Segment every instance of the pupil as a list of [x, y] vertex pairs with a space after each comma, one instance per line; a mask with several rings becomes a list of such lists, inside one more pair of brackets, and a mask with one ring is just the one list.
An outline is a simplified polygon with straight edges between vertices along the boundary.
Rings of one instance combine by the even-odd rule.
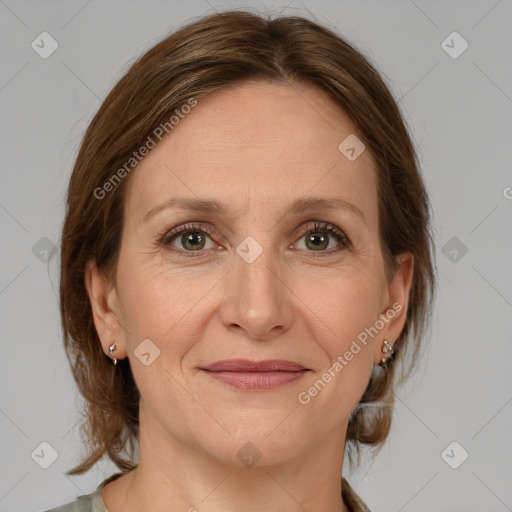
[[[184, 242], [183, 242], [185, 247], [188, 247], [194, 250], [200, 249], [204, 245], [204, 240], [202, 240], [202, 236], [199, 234], [194, 233], [190, 233], [186, 235], [184, 235]], [[201, 244], [202, 241], [203, 243], [200, 247], [194, 247], [195, 244]]]
[[322, 234], [313, 234], [308, 237], [308, 242], [311, 242], [314, 248], [318, 248], [320, 246], [326, 246], [327, 239], [326, 235]]

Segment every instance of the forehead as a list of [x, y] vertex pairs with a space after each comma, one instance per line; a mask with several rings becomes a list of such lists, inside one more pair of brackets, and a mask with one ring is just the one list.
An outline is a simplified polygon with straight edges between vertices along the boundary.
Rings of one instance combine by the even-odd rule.
[[347, 137], [357, 135], [356, 128], [347, 114], [319, 89], [301, 84], [290, 86], [274, 83], [260, 82], [234, 86], [197, 100], [197, 104], [139, 164], [131, 176], [126, 197], [126, 208], [141, 218], [149, 209], [171, 197], [217, 197], [219, 201], [229, 203], [240, 212], [250, 207], [261, 212], [306, 195], [344, 197], [364, 211], [367, 219], [375, 215], [377, 202], [375, 161], [367, 149], [351, 162], [338, 147]]

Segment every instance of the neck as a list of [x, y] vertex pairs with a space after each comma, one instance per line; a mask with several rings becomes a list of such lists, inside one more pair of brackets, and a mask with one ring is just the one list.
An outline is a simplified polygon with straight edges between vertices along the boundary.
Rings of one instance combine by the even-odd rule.
[[328, 510], [349, 512], [341, 497], [341, 480], [345, 439], [345, 432], [333, 432], [319, 443], [299, 451], [290, 459], [278, 464], [247, 467], [219, 460], [190, 444], [169, 439], [169, 435], [141, 423], [140, 428], [139, 465], [135, 470], [106, 486], [102, 494], [109, 512], [132, 512], [149, 509], [153, 512], [196, 511], [213, 512], [231, 510], [278, 512], [285, 510], [289, 512], [318, 512]]

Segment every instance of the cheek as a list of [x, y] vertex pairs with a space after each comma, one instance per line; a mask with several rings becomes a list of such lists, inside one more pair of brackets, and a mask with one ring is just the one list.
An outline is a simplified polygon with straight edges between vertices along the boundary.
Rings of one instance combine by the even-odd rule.
[[[308, 314], [311, 322], [310, 328], [317, 344], [321, 346], [326, 356], [322, 366], [301, 390], [298, 400], [309, 412], [312, 418], [323, 416], [326, 420], [323, 429], [333, 428], [346, 418], [358, 403], [368, 384], [373, 364], [373, 344], [377, 338], [373, 338], [366, 332], [378, 319], [382, 289], [375, 283], [381, 282], [376, 278], [369, 278], [367, 273], [348, 272], [343, 277], [339, 275], [337, 279], [324, 280], [322, 284], [323, 295], [305, 301], [315, 314]], [[330, 411], [327, 419], [324, 413], [326, 409]]]
[[[126, 340], [134, 378], [146, 403], [146, 407], [152, 407], [155, 415], [164, 414], [156, 405], [165, 403], [164, 411], [170, 408], [185, 407], [189, 395], [182, 390], [186, 387], [180, 368], [183, 359], [198, 340], [204, 327], [201, 323], [207, 314], [205, 309], [207, 302], [204, 298], [213, 285], [212, 279], [192, 279], [190, 275], [178, 272], [172, 273], [164, 267], [142, 262], [137, 263], [136, 258], [125, 258], [124, 262], [120, 261], [118, 273], [119, 298], [126, 334]], [[149, 357], [153, 362], [146, 366], [139, 357], [142, 347], [148, 347]]]
[[162, 350], [164, 341], [172, 339], [173, 343], [165, 346], [165, 356], [179, 361], [182, 355], [188, 348], [190, 340], [197, 339], [195, 330], [201, 328], [200, 318], [206, 318], [207, 296], [218, 278], [214, 279], [213, 274], [198, 276], [191, 271], [178, 270], [171, 273], [166, 265], [141, 262], [136, 257], [120, 260], [118, 275], [120, 303], [124, 324], [126, 328], [128, 345], [132, 352], [144, 339], [150, 339]]
[[312, 279], [303, 282], [303, 286], [297, 292], [309, 309], [311, 321], [316, 323], [313, 332], [322, 333], [322, 345], [333, 358], [346, 350], [347, 345], [361, 333], [374, 324], [379, 317], [384, 280], [377, 272], [363, 272], [355, 267], [350, 266], [328, 276], [324, 276], [316, 281]]

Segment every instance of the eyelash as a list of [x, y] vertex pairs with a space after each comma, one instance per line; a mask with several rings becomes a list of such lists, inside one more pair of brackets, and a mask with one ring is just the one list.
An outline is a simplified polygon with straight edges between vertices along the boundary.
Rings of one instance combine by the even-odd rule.
[[[192, 233], [198, 231], [211, 237], [215, 231], [210, 225], [201, 223], [191, 223], [169, 230], [164, 231], [158, 235], [157, 242], [157, 246], [169, 248], [179, 253], [185, 253], [186, 257], [190, 257], [194, 258], [201, 257], [200, 253], [205, 250], [189, 251], [183, 250], [172, 247], [171, 244], [179, 235], [190, 232]], [[342, 231], [332, 224], [315, 221], [313, 225], [306, 225], [300, 228], [295, 235], [300, 240], [305, 234], [319, 232], [326, 233], [334, 237], [341, 247], [325, 251], [316, 251], [308, 250], [313, 257], [322, 257], [330, 255], [346, 249], [351, 248], [351, 243], [347, 236]]]

